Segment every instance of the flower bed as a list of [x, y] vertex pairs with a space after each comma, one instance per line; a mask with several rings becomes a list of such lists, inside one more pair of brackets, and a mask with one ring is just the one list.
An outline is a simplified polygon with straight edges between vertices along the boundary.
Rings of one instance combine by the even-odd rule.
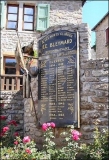
[[109, 150], [108, 139], [108, 133], [105, 129], [101, 134], [98, 129], [97, 125], [96, 124], [94, 135], [94, 142], [91, 144], [87, 146], [86, 144], [80, 144], [78, 143], [81, 137], [81, 133], [74, 129], [74, 126], [71, 126], [67, 132], [65, 132], [61, 133], [60, 137], [62, 136], [65, 138], [62, 142], [63, 144], [61, 148], [57, 148], [57, 147], [54, 141], [55, 137], [53, 133], [53, 129], [56, 127], [54, 123], [53, 122], [49, 123], [44, 123], [42, 126], [44, 141], [43, 145], [43, 149], [39, 152], [34, 141], [28, 136], [27, 136], [22, 139], [19, 135], [19, 133], [15, 131], [16, 129], [17, 124], [15, 120], [13, 120], [9, 122], [8, 123], [7, 118], [5, 115], [1, 115], [1, 111], [3, 107], [1, 104], [0, 109], [0, 114], [1, 126], [0, 130], [1, 146], [1, 159], [4, 160], [8, 159], [9, 160], [73, 160], [77, 159], [77, 155], [81, 152], [83, 154], [83, 158], [79, 156], [78, 160], [108, 160], [108, 154], [109, 156], [108, 148]]

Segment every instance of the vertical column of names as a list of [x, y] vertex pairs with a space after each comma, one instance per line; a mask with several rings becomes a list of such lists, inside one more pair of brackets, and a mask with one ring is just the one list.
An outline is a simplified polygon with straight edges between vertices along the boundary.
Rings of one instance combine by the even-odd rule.
[[54, 120], [57, 119], [56, 109], [57, 101], [56, 102], [57, 98], [57, 77], [56, 72], [57, 64], [55, 59], [49, 59], [49, 114], [50, 120]]

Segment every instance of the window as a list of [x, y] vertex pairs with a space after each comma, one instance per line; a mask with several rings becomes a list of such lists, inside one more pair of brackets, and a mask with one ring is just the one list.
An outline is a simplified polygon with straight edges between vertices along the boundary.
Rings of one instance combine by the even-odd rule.
[[106, 30], [106, 44], [109, 44], [109, 26]]
[[16, 61], [14, 57], [4, 57], [4, 73], [7, 74], [20, 75], [24, 74], [23, 73], [22, 71], [16, 63]]
[[7, 7], [7, 29], [13, 29], [13, 30], [17, 28], [18, 26], [18, 5], [12, 5], [8, 4]]
[[34, 30], [34, 7], [32, 6], [25, 6], [24, 4], [23, 15], [23, 30], [30, 30], [30, 31]]
[[2, 75], [2, 81], [1, 79], [2, 83], [2, 90], [20, 90], [22, 87], [23, 81], [22, 76], [23, 72], [21, 71], [19, 67], [16, 63], [16, 61], [14, 57], [4, 57], [4, 72], [5, 76], [3, 77]]

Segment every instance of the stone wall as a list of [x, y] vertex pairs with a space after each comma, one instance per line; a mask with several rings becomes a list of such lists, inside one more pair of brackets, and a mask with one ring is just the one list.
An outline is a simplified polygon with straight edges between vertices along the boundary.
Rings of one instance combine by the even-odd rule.
[[[32, 41], [34, 40], [34, 49], [37, 50], [37, 44], [38, 40], [42, 33], [36, 30], [37, 14], [37, 6], [39, 3], [44, 4], [50, 4], [50, 17], [49, 21], [50, 23], [50, 27], [53, 26], [60, 25], [58, 24], [64, 25], [69, 23], [70, 24], [81, 24], [82, 22], [82, 1], [78, 1], [74, 0], [75, 1], [30, 1], [32, 2], [28, 1], [8, 1], [8, 3], [12, 4], [12, 3], [16, 4], [17, 2], [19, 5], [19, 9], [18, 26], [18, 34], [20, 39], [21, 45], [22, 46], [27, 45]], [[5, 27], [1, 30], [1, 68], [1, 73], [4, 74], [2, 73], [3, 69], [3, 56], [12, 56], [16, 55], [14, 54], [16, 46], [18, 39], [16, 32], [17, 31], [11, 30], [6, 30], [6, 7], [8, 6], [5, 6], [5, 15], [4, 19], [5, 23]], [[34, 31], [24, 31], [22, 30], [22, 26], [23, 8], [23, 3], [27, 5], [31, 5], [35, 6], [35, 16], [34, 27]]]
[[22, 91], [1, 91], [0, 93], [0, 97], [3, 98], [4, 104], [3, 111], [2, 109], [2, 114], [7, 116], [8, 118], [6, 119], [10, 121], [12, 120], [16, 120], [17, 124], [18, 124], [16, 128], [16, 131], [20, 131], [19, 132], [22, 137], [24, 133], [23, 134], [24, 128], [24, 105], [23, 100]]
[[[109, 101], [108, 98], [109, 94], [108, 89], [109, 82], [108, 78], [109, 60], [107, 59], [101, 59], [97, 60], [83, 60], [80, 64], [80, 129], [77, 129], [82, 133], [81, 142], [90, 143], [93, 139], [93, 133], [95, 125], [95, 121], [98, 120], [99, 124], [99, 129], [101, 130], [104, 128], [108, 128], [108, 105]], [[34, 112], [34, 107], [32, 110], [30, 105], [31, 99], [25, 99], [24, 104], [25, 109], [24, 116], [24, 134], [26, 135], [30, 135], [36, 141], [38, 146], [40, 147], [43, 141], [42, 132], [40, 128], [37, 128], [36, 116]], [[33, 95], [36, 112], [37, 112], [38, 103], [37, 98], [38, 85], [37, 78], [32, 80], [31, 85], [31, 86], [33, 90]], [[61, 137], [60, 139], [59, 135], [61, 132], [67, 130], [63, 128], [59, 128], [54, 130], [54, 131], [56, 138], [55, 140], [58, 145], [61, 145]]]
[[109, 27], [108, 22], [109, 16], [107, 16], [97, 27], [95, 31], [96, 33], [96, 58], [101, 58], [108, 57], [109, 45], [109, 44], [106, 44], [106, 31], [105, 30]]
[[[49, 21], [50, 23], [50, 27], [52, 26], [69, 24], [81, 24], [82, 22], [82, 1], [78, 1], [74, 0], [75, 1], [31, 1], [31, 3], [27, 1], [23, 1], [23, 3], [28, 5], [32, 4], [37, 7], [38, 4], [50, 4], [50, 17]], [[6, 30], [6, 28], [2, 28], [4, 29], [1, 32], [1, 50], [2, 52], [6, 51], [6, 52], [10, 51], [14, 52], [15, 50], [16, 43], [18, 39], [15, 31], [13, 30]], [[19, 37], [21, 41], [21, 45], [23, 46], [23, 45], [27, 44], [33, 40], [35, 41], [35, 44], [34, 48], [37, 49], [37, 40], [40, 35], [41, 37], [41, 32], [37, 31], [35, 25], [34, 29], [35, 27], [34, 31], [22, 31], [18, 30], [19, 34]], [[7, 3], [20, 3], [20, 1], [13, 2], [11, 1]], [[21, 14], [19, 17], [19, 21], [22, 16]], [[22, 21], [19, 25], [21, 26]], [[36, 16], [35, 19], [37, 19]], [[35, 12], [37, 13], [37, 11]], [[37, 14], [35, 15], [37, 16]]]
[[[84, 62], [84, 60], [88, 60], [89, 59], [90, 47], [90, 33], [91, 33], [89, 28], [87, 24], [83, 23], [85, 24], [73, 25], [67, 25], [63, 26], [61, 25], [53, 27], [51, 27], [47, 30], [42, 35], [38, 40], [43, 37], [47, 35], [53, 31], [56, 31], [61, 29], [64, 30], [68, 30], [73, 32], [74, 31], [78, 31], [79, 33], [79, 45], [80, 59], [80, 63]], [[36, 117], [34, 111], [34, 107], [32, 110], [31, 107], [31, 98], [29, 99], [25, 99], [24, 104], [25, 111], [24, 116], [24, 129], [25, 135], [31, 135], [32, 138], [34, 138], [38, 145], [39, 146], [40, 146], [43, 140], [42, 133], [41, 129], [37, 128], [37, 126]], [[33, 79], [31, 83], [32, 91], [34, 100], [35, 108], [36, 112], [37, 112], [38, 102], [38, 84], [37, 79]], [[59, 145], [60, 144], [59, 133], [65, 129], [59, 128], [61, 129], [55, 129], [55, 131], [54, 131], [57, 138], [56, 137], [56, 141]], [[80, 70], [80, 73], [84, 71]], [[38, 112], [37, 115], [37, 119], [39, 115], [38, 116]]]
[[80, 65], [80, 89], [81, 87], [80, 93], [81, 103], [80, 101], [81, 127], [80, 129], [82, 133], [82, 140], [85, 142], [90, 142], [93, 138], [93, 136], [94, 124], [96, 120], [99, 120], [99, 129], [108, 128], [108, 105], [109, 101], [108, 97], [109, 95], [108, 88], [109, 82], [108, 78], [109, 74], [108, 70], [109, 68], [109, 59], [97, 59], [99, 60], [95, 60], [83, 61]]

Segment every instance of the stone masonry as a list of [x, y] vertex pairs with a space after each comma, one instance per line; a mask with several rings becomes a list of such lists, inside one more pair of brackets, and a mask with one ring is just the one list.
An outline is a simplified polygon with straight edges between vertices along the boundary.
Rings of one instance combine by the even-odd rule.
[[[39, 32], [35, 30], [33, 32], [25, 31], [18, 31], [19, 37], [20, 37], [21, 45], [22, 46], [29, 44], [33, 39], [35, 43], [34, 49], [38, 51], [38, 43], [39, 39], [43, 37], [49, 33], [53, 31], [60, 30], [60, 29], [72, 31], [79, 31], [79, 40], [80, 66], [78, 66], [80, 69], [80, 118], [81, 122], [79, 131], [80, 130], [82, 134], [82, 141], [88, 143], [92, 141], [93, 137], [94, 123], [96, 119], [99, 119], [99, 129], [107, 128], [108, 124], [108, 86], [109, 82], [108, 78], [109, 60], [107, 59], [102, 59], [90, 60], [90, 38], [91, 32], [87, 24], [82, 23], [82, 1], [64, 1], [60, 3], [60, 1], [41, 1], [41, 3], [50, 3], [50, 28], [43, 32]], [[37, 127], [36, 114], [35, 116], [34, 108], [31, 102], [31, 98], [27, 99], [22, 99], [22, 92], [13, 91], [15, 92], [9, 91], [1, 91], [1, 96], [5, 101], [5, 105], [3, 113], [6, 115], [9, 115], [8, 119], [11, 120], [13, 119], [19, 121], [18, 129], [21, 133], [25, 135], [29, 135], [33, 139], [35, 139], [36, 143], [40, 148], [43, 141], [42, 133], [41, 129]], [[16, 48], [16, 43], [18, 39], [16, 32], [17, 31], [5, 30], [5, 27], [1, 32], [1, 63], [3, 67], [3, 55], [6, 52], [11, 52], [14, 56], [15, 46]], [[37, 113], [38, 101], [38, 78], [32, 78], [31, 82], [32, 92], [36, 111]], [[59, 129], [55, 128], [54, 132], [56, 136], [56, 141], [58, 145], [62, 145], [60, 143], [59, 132], [66, 130], [62, 128]], [[35, 1], [36, 5], [40, 1]], [[38, 118], [38, 112], [37, 115]]]
[[[18, 34], [20, 39], [21, 45], [22, 46], [27, 45], [32, 41], [34, 40], [34, 49], [37, 50], [38, 46], [37, 47], [39, 37], [40, 37], [43, 32], [38, 31], [36, 30], [37, 12], [37, 5], [40, 4], [50, 4], [50, 20], [49, 18], [50, 27], [52, 26], [70, 24], [81, 24], [82, 22], [82, 1], [78, 1], [74, 0], [75, 1], [30, 1], [32, 2], [26, 1], [22, 1], [24, 2], [18, 1], [8, 1], [8, 3], [13, 4], [19, 4], [19, 8], [20, 12], [19, 11], [18, 28]], [[18, 40], [18, 38], [15, 30], [6, 30], [6, 27], [4, 27], [1, 31], [1, 74], [3, 70], [3, 56], [7, 56], [7, 54], [13, 55], [14, 57], [15, 47], [16, 49], [16, 44]], [[22, 3], [29, 5], [35, 6], [35, 12], [36, 14], [34, 20], [35, 18], [34, 25], [34, 31], [24, 31], [22, 30], [22, 26], [23, 8]], [[7, 12], [6, 9], [7, 6], [5, 6], [5, 13]], [[5, 22], [6, 24], [6, 20], [4, 20]]]
[[101, 58], [108, 57], [109, 47], [108, 43], [107, 45], [106, 42], [106, 31], [105, 31], [109, 26], [108, 19], [109, 21], [109, 16], [106, 16], [101, 23], [97, 26], [95, 30], [96, 36], [96, 58]]
[[14, 120], [16, 120], [17, 124], [18, 124], [16, 128], [16, 131], [20, 131], [19, 132], [22, 137], [24, 135], [23, 130], [24, 132], [24, 105], [23, 101], [22, 90], [20, 91], [1, 91], [0, 93], [0, 97], [3, 98], [4, 106], [2, 112], [2, 114], [7, 116], [7, 120], [9, 121]]
[[[94, 124], [96, 120], [99, 120], [99, 129], [107, 128], [108, 126], [108, 74], [108, 70], [109, 66], [108, 63], [108, 59], [99, 59], [95, 60], [89, 59], [90, 47], [90, 30], [87, 24], [82, 24], [78, 25], [68, 25], [62, 26], [52, 27], [45, 32], [42, 36], [44, 36], [53, 31], [62, 29], [65, 30], [74, 31], [78, 31], [79, 33], [79, 42], [80, 50], [79, 48], [80, 60], [80, 111], [80, 129], [77, 130], [80, 130], [82, 134], [82, 138], [81, 141], [88, 143], [92, 141], [93, 139], [93, 133], [95, 124]], [[35, 116], [33, 119], [34, 111], [35, 110], [31, 110], [30, 103], [30, 99], [25, 99], [24, 105], [25, 109], [24, 121], [25, 121], [24, 129], [25, 135], [31, 135], [31, 137], [35, 139], [35, 140], [39, 147], [43, 140], [42, 133], [41, 129], [37, 128], [37, 124]], [[37, 92], [38, 94], [37, 78], [33, 80], [32, 79], [31, 85], [34, 99], [35, 103], [36, 111], [37, 113], [38, 101]], [[67, 130], [63, 128], [56, 128], [54, 131], [56, 138], [55, 140], [59, 146], [61, 144], [60, 141], [61, 140], [59, 136], [60, 132]], [[38, 112], [37, 115], [38, 117]]]

